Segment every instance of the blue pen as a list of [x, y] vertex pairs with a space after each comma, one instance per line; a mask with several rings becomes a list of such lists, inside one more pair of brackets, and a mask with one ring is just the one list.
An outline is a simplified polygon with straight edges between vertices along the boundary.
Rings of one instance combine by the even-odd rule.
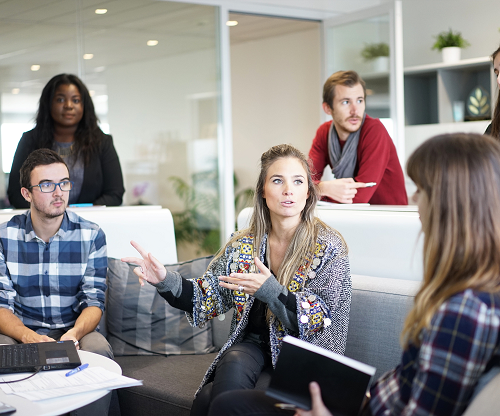
[[72, 376], [73, 375], [87, 368], [89, 365], [90, 364], [86, 363], [80, 366], [75, 368], [67, 373], [66, 372], [66, 377]]
[[94, 205], [91, 203], [76, 203], [74, 204], [70, 204], [69, 207], [91, 207]]

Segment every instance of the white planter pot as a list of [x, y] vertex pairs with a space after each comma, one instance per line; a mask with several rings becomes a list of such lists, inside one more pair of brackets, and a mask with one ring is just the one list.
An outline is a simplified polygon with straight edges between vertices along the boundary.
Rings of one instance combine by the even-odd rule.
[[378, 57], [373, 60], [373, 68], [374, 72], [388, 72], [389, 70], [389, 57], [381, 56]]
[[442, 49], [442, 55], [443, 63], [453, 63], [461, 60], [461, 48], [457, 47], [446, 47]]

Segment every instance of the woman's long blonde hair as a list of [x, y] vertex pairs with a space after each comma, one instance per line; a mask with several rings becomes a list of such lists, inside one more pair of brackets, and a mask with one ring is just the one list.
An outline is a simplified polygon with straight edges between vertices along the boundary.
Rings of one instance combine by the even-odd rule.
[[500, 292], [500, 144], [488, 137], [475, 134], [449, 134], [434, 137], [423, 143], [410, 157], [407, 163], [407, 173], [417, 186], [426, 206], [421, 215], [422, 227], [424, 235], [424, 274], [422, 286], [415, 298], [414, 305], [406, 319], [401, 338], [402, 345], [406, 346], [410, 342], [420, 346], [419, 335], [424, 328], [428, 328], [433, 316], [444, 301], [453, 295], [469, 288], [487, 292]]
[[[254, 208], [249, 227], [238, 232], [233, 236], [224, 248], [217, 254], [216, 258], [220, 257], [226, 247], [245, 235], [252, 234], [254, 239], [255, 256], [259, 256], [259, 249], [264, 236], [272, 230], [271, 217], [263, 193], [268, 171], [271, 165], [280, 158], [295, 158], [301, 163], [307, 175], [308, 190], [309, 194], [304, 208], [301, 214], [301, 220], [289, 245], [279, 269], [274, 271], [277, 279], [280, 284], [287, 286], [306, 256], [315, 250], [319, 228], [332, 229], [313, 215], [319, 196], [318, 186], [313, 182], [309, 165], [307, 160], [302, 152], [287, 143], [272, 147], [261, 156], [261, 168], [254, 197]], [[344, 246], [343, 252], [347, 253], [347, 247], [339, 233]]]

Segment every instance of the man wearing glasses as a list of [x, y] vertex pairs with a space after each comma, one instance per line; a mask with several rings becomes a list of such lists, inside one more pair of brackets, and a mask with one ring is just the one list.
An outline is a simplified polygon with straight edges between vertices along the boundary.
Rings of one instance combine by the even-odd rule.
[[72, 187], [67, 166], [57, 153], [49, 149], [39, 149], [32, 152], [24, 162], [20, 171], [21, 193], [30, 204], [30, 210], [0, 225], [0, 344], [43, 342], [59, 340], [72, 340], [78, 348], [113, 358], [112, 350], [105, 337], [95, 331], [104, 310], [106, 284], [107, 254], [105, 233], [97, 225], [82, 218], [70, 211], [66, 211], [70, 191]]

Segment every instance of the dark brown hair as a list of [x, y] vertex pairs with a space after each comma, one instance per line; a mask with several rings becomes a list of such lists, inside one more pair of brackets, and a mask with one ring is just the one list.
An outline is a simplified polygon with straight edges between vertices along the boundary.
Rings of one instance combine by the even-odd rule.
[[401, 338], [403, 345], [409, 342], [419, 345], [419, 333], [429, 326], [433, 315], [448, 298], [469, 288], [490, 293], [500, 292], [500, 143], [489, 136], [474, 134], [457, 133], [436, 136], [426, 141], [416, 149], [407, 162], [407, 173], [415, 183], [426, 208], [421, 212], [422, 228], [424, 235], [424, 274], [422, 287], [416, 295], [414, 305], [406, 320]]
[[20, 181], [21, 187], [28, 188], [32, 185], [31, 182], [31, 173], [36, 167], [44, 165], [49, 165], [57, 163], [61, 163], [67, 166], [63, 159], [54, 151], [50, 149], [42, 148], [43, 149], [38, 149], [30, 153], [29, 155], [23, 163], [20, 169]]
[[363, 88], [365, 99], [366, 97], [366, 85], [362, 78], [354, 71], [351, 70], [347, 71], [340, 71], [336, 72], [329, 77], [326, 81], [323, 88], [323, 102], [327, 104], [332, 109], [333, 102], [335, 95], [335, 86], [340, 85], [351, 87], [360, 84]]

